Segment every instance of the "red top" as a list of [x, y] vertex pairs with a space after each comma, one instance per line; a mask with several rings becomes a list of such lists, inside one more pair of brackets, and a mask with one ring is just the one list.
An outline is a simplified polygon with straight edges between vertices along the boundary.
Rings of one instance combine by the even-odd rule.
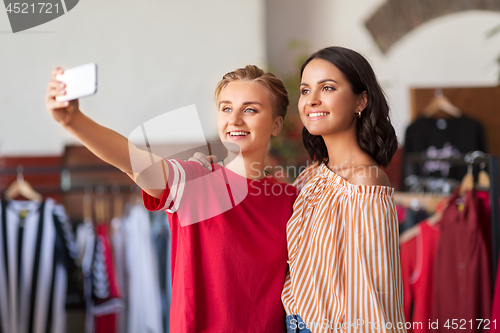
[[404, 304], [406, 321], [412, 323], [411, 328], [406, 329], [408, 333], [413, 332], [431, 332], [429, 325], [429, 319], [431, 319], [433, 299], [433, 269], [440, 232], [439, 225], [432, 225], [427, 221], [422, 221], [416, 226], [419, 230], [417, 236], [400, 245], [401, 266], [403, 276], [404, 298]]
[[166, 164], [169, 168], [169, 183], [160, 200], [143, 193], [144, 206], [149, 210], [167, 210], [172, 236], [172, 298], [170, 318], [170, 331], [178, 333], [191, 332], [285, 332], [285, 315], [280, 299], [287, 267], [286, 224], [293, 211], [293, 203], [298, 193], [294, 186], [277, 181], [270, 175], [259, 181], [248, 180], [216, 164], [212, 165], [215, 171], [210, 172], [195, 162], [185, 162], [177, 160], [168, 160]]
[[462, 320], [459, 326], [465, 321], [470, 324], [469, 319], [478, 325], [467, 326], [467, 332], [482, 332], [489, 328], [484, 322], [481, 326], [477, 319], [489, 319], [491, 307], [492, 288], [490, 258], [484, 236], [481, 219], [484, 213], [473, 190], [466, 192], [463, 201], [463, 209], [459, 210], [457, 205], [458, 187], [451, 197], [450, 203], [443, 213], [442, 219], [440, 223], [441, 232], [438, 244], [433, 275], [433, 286], [435, 302], [433, 312], [434, 318], [439, 320], [440, 325], [438, 332], [449, 331], [442, 325], [449, 319], [455, 319]]

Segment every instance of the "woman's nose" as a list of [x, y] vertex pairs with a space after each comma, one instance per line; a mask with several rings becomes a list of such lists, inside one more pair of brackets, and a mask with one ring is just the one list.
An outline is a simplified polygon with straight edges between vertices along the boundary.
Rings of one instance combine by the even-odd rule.
[[321, 101], [317, 93], [316, 92], [312, 92], [308, 97], [307, 102], [306, 101], [307, 106], [316, 106], [321, 104]]
[[240, 125], [242, 124], [242, 120], [241, 115], [237, 112], [233, 112], [230, 116], [229, 120], [229, 124], [232, 125]]

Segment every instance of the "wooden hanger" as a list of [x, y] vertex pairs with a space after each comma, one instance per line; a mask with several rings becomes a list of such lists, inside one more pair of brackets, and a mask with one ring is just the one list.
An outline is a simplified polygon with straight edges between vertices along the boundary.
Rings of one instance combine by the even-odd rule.
[[[427, 223], [434, 226], [440, 222], [442, 218], [443, 213], [449, 204], [449, 198], [448, 197], [444, 198], [441, 198], [436, 208], [436, 210], [430, 217], [420, 223]], [[418, 235], [420, 231], [419, 224], [417, 224], [402, 233], [399, 238], [400, 244], [402, 244], [412, 239]]]
[[468, 169], [466, 174], [463, 178], [461, 182], [460, 187], [458, 193], [458, 197], [462, 197], [466, 192], [474, 189], [474, 180], [473, 169], [472, 164], [468, 164]]
[[86, 220], [92, 220], [92, 195], [91, 197], [92, 189], [90, 188], [85, 188], [85, 193], [83, 197], [83, 219]]
[[484, 189], [489, 189], [491, 184], [489, 175], [488, 174], [484, 169], [485, 167], [485, 162], [482, 162], [480, 165], [480, 171], [478, 175], [478, 184], [479, 188]]
[[[459, 189], [458, 196], [461, 197], [468, 191], [473, 190], [475, 187], [474, 181], [473, 168], [474, 160], [478, 157], [485, 157], [484, 153], [480, 151], [476, 151], [466, 154], [465, 160], [468, 164], [467, 173], [462, 180], [461, 184]], [[490, 188], [490, 183], [488, 174], [482, 169], [483, 173], [480, 173], [481, 183], [478, 182], [479, 187], [484, 188]], [[484, 170], [484, 164], [482, 164], [483, 168]]]
[[444, 95], [441, 89], [436, 89], [434, 98], [431, 101], [423, 110], [422, 115], [429, 118], [433, 117], [437, 115], [439, 111], [443, 111], [448, 115], [458, 118], [462, 116], [462, 111], [457, 107], [452, 104]]
[[25, 180], [23, 176], [23, 170], [22, 166], [19, 166], [18, 169], [17, 179], [9, 186], [5, 192], [5, 198], [8, 200], [12, 200], [19, 196], [21, 196], [29, 200], [35, 201], [39, 203], [43, 200], [43, 196], [39, 193], [35, 191], [31, 185]]
[[408, 208], [414, 207], [416, 202], [418, 202], [419, 206], [424, 209], [427, 213], [432, 214], [435, 212], [438, 205], [446, 196], [440, 195], [419, 193], [403, 192], [396, 191], [394, 194], [394, 199], [396, 203], [403, 207]]
[[142, 205], [142, 192], [140, 188], [136, 185], [131, 185], [131, 194], [129, 198], [129, 200], [132, 206], [141, 205]]
[[124, 204], [123, 197], [120, 193], [119, 187], [118, 186], [112, 188], [113, 198], [113, 217], [116, 218], [121, 218], [123, 214]]
[[97, 224], [101, 224], [108, 223], [109, 221], [109, 206], [106, 204], [107, 202], [105, 195], [105, 190], [104, 186], [99, 186], [96, 191], [97, 192], [97, 196], [95, 200], [95, 210], [96, 222]]

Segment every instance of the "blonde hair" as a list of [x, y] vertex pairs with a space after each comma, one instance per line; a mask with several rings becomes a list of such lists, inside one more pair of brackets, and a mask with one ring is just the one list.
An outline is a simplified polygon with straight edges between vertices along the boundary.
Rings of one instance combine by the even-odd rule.
[[267, 72], [254, 65], [249, 65], [226, 74], [225, 74], [222, 79], [217, 85], [215, 91], [215, 100], [218, 105], [221, 93], [228, 84], [235, 81], [243, 81], [258, 82], [267, 88], [270, 93], [273, 110], [273, 115], [277, 117], [281, 116], [284, 120], [289, 103], [288, 94], [283, 81], [276, 77], [273, 73]]

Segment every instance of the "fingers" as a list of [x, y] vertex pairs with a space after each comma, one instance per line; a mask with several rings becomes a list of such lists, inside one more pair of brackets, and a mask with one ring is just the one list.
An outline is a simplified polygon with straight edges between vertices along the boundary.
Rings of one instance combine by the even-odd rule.
[[190, 161], [196, 162], [203, 166], [202, 162], [196, 158], [195, 157], [191, 157], [187, 160]]
[[69, 106], [69, 101], [59, 102], [54, 100], [55, 101], [48, 103], [48, 108], [53, 110], [56, 109], [60, 109], [65, 108]]
[[49, 82], [47, 86], [47, 99], [54, 98], [59, 95], [63, 95], [67, 92], [65, 91], [66, 85], [62, 82], [56, 80], [56, 75], [64, 73], [64, 72], [61, 68], [57, 67], [52, 72], [52, 78]]
[[66, 86], [64, 83], [54, 80], [50, 80], [47, 89], [47, 95], [50, 97], [55, 97], [57, 96], [66, 94], [66, 89], [65, 91]]
[[199, 163], [201, 165], [210, 171], [213, 171], [213, 169], [211, 165], [206, 163], [207, 162], [200, 159], [193, 156], [194, 157], [189, 158], [188, 161], [191, 161]]
[[64, 70], [59, 67], [55, 67], [57, 68], [53, 69], [52, 74], [52, 79], [55, 79], [56, 77], [56, 75], [61, 74], [65, 73], [64, 72]]
[[211, 155], [207, 156], [207, 157], [210, 163], [216, 163], [216, 162], [218, 159], [216, 155]]
[[66, 87], [65, 83], [64, 83], [60, 81], [55, 80], [57, 79], [53, 79], [49, 81], [48, 86], [48, 90], [53, 89], [59, 89], [64, 88]]
[[209, 165], [214, 163], [218, 160], [216, 155], [206, 155], [200, 152], [196, 152], [193, 157], [198, 158], [200, 161]]
[[196, 153], [195, 153], [193, 157], [197, 158], [202, 164], [204, 167], [210, 170], [212, 170], [211, 164], [215, 163], [215, 162], [217, 159], [218, 158], [214, 155], [208, 155], [208, 156], [202, 153], [198, 152]]

